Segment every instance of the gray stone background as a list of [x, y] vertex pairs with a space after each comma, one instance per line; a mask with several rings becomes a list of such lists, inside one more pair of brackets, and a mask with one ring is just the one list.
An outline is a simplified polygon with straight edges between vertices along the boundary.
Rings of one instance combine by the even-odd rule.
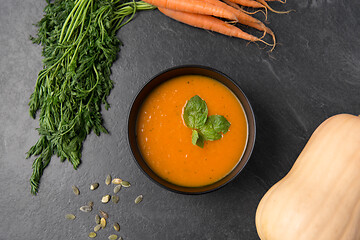
[[[1, 215], [0, 240], [21, 239], [33, 240], [44, 239], [86, 239], [94, 224], [94, 212], [90, 214], [81, 213], [77, 208], [92, 199], [95, 203], [94, 210], [102, 209], [109, 212], [111, 221], [118, 221], [121, 226], [120, 234], [124, 240], [165, 239], [240, 239], [247, 240], [258, 239], [254, 222], [256, 207], [264, 193], [287, 173], [316, 127], [327, 118], [338, 113], [360, 114], [360, 2], [340, 0], [289, 0], [287, 4], [273, 3], [273, 7], [281, 10], [296, 9], [292, 13], [283, 15], [270, 13], [268, 26], [275, 32], [280, 44], [271, 55], [254, 44], [247, 45], [245, 41], [193, 28], [174, 21], [160, 14], [157, 10], [138, 14], [134, 20], [119, 32], [118, 37], [125, 43], [112, 69], [115, 86], [109, 98], [111, 109], [103, 112], [106, 127], [111, 134], [97, 137], [92, 133], [85, 141], [81, 166], [76, 172], [68, 162], [61, 163], [55, 156], [44, 173], [38, 196], [31, 196], [28, 181], [31, 174], [32, 159], [25, 160], [25, 154], [38, 138], [37, 131], [38, 121], [29, 117], [27, 104], [34, 87], [37, 75], [42, 67], [41, 47], [31, 43], [28, 36], [36, 33], [36, 27], [32, 25], [42, 18], [45, 0], [0, 0], [0, 211]], [[153, 183], [136, 167], [126, 143], [126, 118], [131, 102], [137, 92], [151, 77], [164, 69], [183, 64], [198, 64], [213, 67], [232, 77], [246, 93], [255, 111], [258, 130], [256, 145], [252, 157], [242, 173], [232, 182], [220, 190], [209, 194], [198, 196], [181, 195], [166, 191]], [[132, 182], [132, 188], [120, 190], [120, 203], [100, 206], [99, 202], [103, 194], [111, 192], [112, 188], [103, 184], [105, 176], [109, 173]], [[97, 239], [105, 239], [114, 231], [107, 228], [98, 234]], [[65, 220], [64, 214], [75, 211], [77, 218], [72, 222]], [[144, 201], [137, 206], [132, 203], [137, 194], [144, 194]], [[70, 188], [74, 183], [79, 187], [82, 194], [76, 198]], [[90, 193], [89, 184], [98, 181], [101, 185], [97, 191]]]

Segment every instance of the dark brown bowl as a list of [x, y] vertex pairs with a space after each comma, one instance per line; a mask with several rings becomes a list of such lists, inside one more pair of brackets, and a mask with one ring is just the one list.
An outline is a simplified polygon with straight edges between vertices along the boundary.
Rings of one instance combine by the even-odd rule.
[[[174, 192], [186, 194], [200, 194], [210, 192], [219, 189], [234, 179], [239, 174], [246, 164], [250, 157], [254, 146], [256, 133], [256, 127], [254, 114], [251, 106], [247, 98], [241, 89], [228, 77], [224, 74], [208, 67], [191, 65], [187, 65], [168, 69], [160, 73], [151, 79], [139, 92], [133, 102], [128, 119], [128, 141], [132, 152], [136, 162], [142, 171], [153, 181], [163, 187]], [[209, 77], [218, 81], [229, 88], [237, 97], [241, 103], [245, 112], [248, 124], [248, 141], [243, 155], [234, 169], [226, 176], [222, 179], [210, 185], [199, 187], [184, 187], [173, 184], [161, 178], [156, 174], [152, 170], [147, 164], [143, 158], [137, 145], [136, 126], [138, 112], [143, 102], [151, 91], [162, 83], [175, 77], [181, 76], [182, 75], [201, 75]]]

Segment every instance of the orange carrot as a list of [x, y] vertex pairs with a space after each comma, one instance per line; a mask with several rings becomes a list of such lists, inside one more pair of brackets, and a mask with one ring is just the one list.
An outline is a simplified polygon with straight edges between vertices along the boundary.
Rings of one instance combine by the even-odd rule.
[[253, 42], [259, 41], [271, 46], [274, 46], [256, 37], [244, 32], [238, 28], [221, 20], [211, 16], [191, 13], [176, 11], [160, 7], [158, 7], [159, 11], [160, 11], [167, 16], [174, 19], [178, 21], [192, 26], [209, 30], [223, 34], [229, 36], [231, 36], [247, 40]]
[[220, 8], [201, 0], [144, 0], [144, 2], [146, 2], [159, 8], [163, 8], [170, 9], [176, 11], [180, 11], [189, 13], [193, 13], [207, 15], [212, 15], [217, 17], [224, 18], [237, 21], [237, 19], [235, 15], [229, 11], [222, 8]]
[[264, 8], [266, 7], [262, 4], [256, 1], [252, 0], [230, 0], [230, 1], [238, 4], [244, 6], [254, 8]]
[[276, 1], [281, 3], [284, 4], [286, 3], [286, 0], [265, 0], [269, 2], [270, 1]]
[[290, 12], [293, 10], [285, 11], [278, 11], [273, 9], [267, 4], [265, 0], [255, 0], [257, 1], [263, 5], [268, 9], [273, 12], [281, 14], [285, 14]]
[[224, 0], [225, 3], [234, 8], [238, 10], [243, 10], [240, 6], [235, 3], [228, 0]]
[[262, 10], [258, 10], [251, 12], [246, 11], [237, 4], [228, 0], [223, 0], [223, 2], [224, 2], [230, 6], [238, 10], [250, 15], [255, 14], [259, 12], [262, 12], [265, 16], [265, 14]]
[[257, 22], [260, 21], [248, 15], [240, 10], [234, 8], [221, 1], [217, 0], [202, 0], [204, 1], [214, 5], [225, 9], [233, 13], [237, 18], [240, 23], [240, 19], [239, 18], [243, 19], [247, 21]]
[[274, 33], [259, 20], [251, 16], [247, 15], [247, 14], [232, 7], [218, 0], [203, 0], [207, 2], [223, 8], [232, 12], [237, 18], [239, 22], [240, 23], [251, 27], [264, 32], [265, 35], [267, 33], [272, 36], [274, 45], [275, 48], [276, 42], [276, 41]]
[[237, 4], [247, 7], [256, 8], [264, 8], [265, 12], [265, 20], [267, 20], [267, 10], [266, 6], [265, 6], [262, 4], [256, 1], [252, 0], [228, 0], [230, 1]]

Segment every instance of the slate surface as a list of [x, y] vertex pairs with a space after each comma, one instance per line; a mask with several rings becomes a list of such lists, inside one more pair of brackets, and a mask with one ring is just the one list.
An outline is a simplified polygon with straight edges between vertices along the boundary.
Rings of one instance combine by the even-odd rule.
[[[40, 20], [46, 1], [26, 0], [0, 0], [0, 176], [0, 209], [1, 215], [0, 240], [21, 239], [33, 240], [44, 239], [86, 239], [94, 224], [93, 215], [79, 212], [78, 208], [90, 200], [95, 201], [94, 210], [102, 209], [109, 212], [111, 221], [118, 221], [121, 226], [120, 234], [124, 240], [164, 239], [240, 239], [249, 240], [258, 239], [254, 222], [256, 207], [264, 193], [287, 173], [316, 127], [327, 118], [338, 113], [360, 114], [360, 2], [340, 0], [306, 0], [290, 1], [284, 6], [279, 3], [271, 4], [278, 9], [293, 9], [297, 11], [287, 15], [269, 14], [270, 26], [281, 43], [271, 55], [256, 45], [189, 27], [167, 18], [156, 11], [140, 13], [135, 19], [117, 34], [124, 44], [118, 59], [113, 66], [112, 78], [116, 85], [109, 98], [111, 109], [103, 112], [105, 124], [112, 134], [97, 137], [92, 133], [84, 143], [82, 164], [76, 172], [68, 162], [62, 163], [55, 157], [43, 174], [39, 196], [30, 195], [28, 180], [31, 174], [32, 159], [25, 160], [25, 152], [36, 142], [38, 121], [29, 117], [27, 103], [34, 86], [37, 74], [42, 67], [41, 48], [28, 41], [29, 34], [35, 34], [36, 28], [32, 24]], [[242, 173], [231, 183], [221, 190], [201, 196], [186, 196], [169, 192], [157, 186], [145, 177], [134, 163], [126, 142], [126, 117], [131, 101], [137, 92], [151, 77], [164, 69], [183, 64], [199, 64], [215, 68], [234, 78], [247, 95], [255, 111], [258, 130], [256, 145], [252, 157]], [[127, 179], [133, 184], [131, 188], [120, 190], [120, 204], [100, 205], [101, 196], [113, 189], [103, 184], [105, 176], [109, 173]], [[106, 239], [113, 231], [109, 227], [99, 233], [97, 239]], [[90, 192], [88, 185], [97, 180], [102, 186], [95, 192]], [[65, 219], [64, 214], [75, 211], [77, 218], [73, 223]], [[70, 188], [74, 183], [79, 187], [82, 194], [76, 198]], [[144, 194], [144, 201], [135, 207], [133, 200], [139, 194]]]

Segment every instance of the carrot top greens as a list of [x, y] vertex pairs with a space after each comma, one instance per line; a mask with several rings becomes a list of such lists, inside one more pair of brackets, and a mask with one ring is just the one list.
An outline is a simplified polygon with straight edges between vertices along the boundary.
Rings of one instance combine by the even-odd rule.
[[62, 161], [69, 160], [76, 170], [81, 160], [81, 151], [83, 142], [88, 134], [92, 131], [97, 135], [107, 132], [102, 123], [102, 117], [100, 112], [101, 104], [105, 104], [107, 110], [109, 105], [106, 99], [113, 87], [113, 82], [110, 78], [112, 64], [116, 59], [119, 51], [120, 41], [116, 36], [117, 31], [131, 20], [137, 11], [155, 9], [151, 5], [141, 1], [115, 0], [56, 0], [45, 7], [45, 15], [37, 25], [38, 29], [37, 37], [32, 38], [33, 42], [43, 46], [43, 68], [38, 75], [34, 91], [29, 99], [30, 115], [34, 118], [39, 110], [39, 126], [38, 130], [40, 137], [36, 144], [30, 148], [26, 157], [37, 156], [32, 166], [33, 172], [30, 181], [32, 194], [38, 193], [40, 179], [52, 156], [56, 154]]

